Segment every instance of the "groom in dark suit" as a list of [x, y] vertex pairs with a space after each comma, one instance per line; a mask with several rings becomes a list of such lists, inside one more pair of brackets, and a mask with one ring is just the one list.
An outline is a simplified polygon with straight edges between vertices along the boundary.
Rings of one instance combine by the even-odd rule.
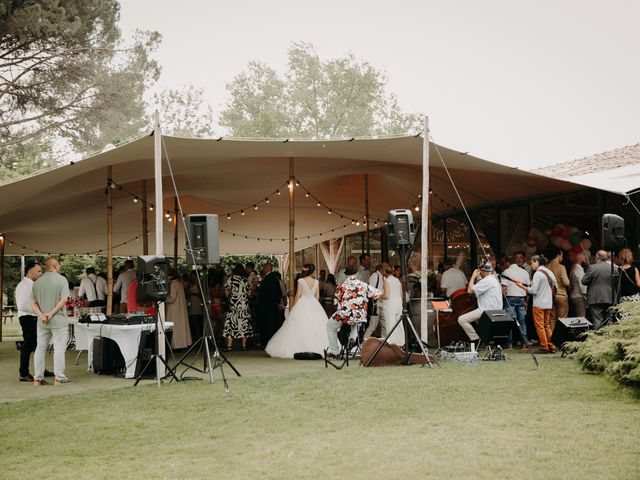
[[[608, 254], [605, 250], [601, 250], [596, 253], [596, 264], [590, 266], [585, 274], [582, 278], [581, 283], [587, 286], [587, 304], [589, 307], [589, 316], [595, 330], [607, 324], [608, 319], [607, 316], [610, 307], [618, 302], [613, 296], [612, 281], [611, 277], [612, 269]], [[619, 271], [618, 267], [614, 265], [614, 277], [613, 284], [618, 282]]]
[[262, 279], [258, 295], [258, 326], [260, 330], [262, 347], [265, 347], [269, 340], [282, 325], [282, 321], [279, 309], [279, 305], [282, 298], [282, 292], [278, 278], [272, 271], [272, 265], [268, 262], [263, 266]]

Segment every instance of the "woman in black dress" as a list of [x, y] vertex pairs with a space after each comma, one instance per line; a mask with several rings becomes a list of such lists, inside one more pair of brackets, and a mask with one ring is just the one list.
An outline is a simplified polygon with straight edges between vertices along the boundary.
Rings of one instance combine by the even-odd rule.
[[632, 253], [630, 249], [624, 248], [618, 255], [618, 256], [620, 262], [621, 276], [620, 301], [639, 301], [640, 299], [640, 277], [640, 273], [636, 267], [632, 265], [633, 257]]
[[224, 331], [223, 333], [227, 340], [227, 345], [225, 351], [231, 351], [234, 338], [240, 338], [242, 343], [242, 350], [247, 350], [246, 343], [246, 338], [252, 336], [253, 332], [250, 321], [251, 315], [249, 304], [249, 294], [250, 288], [244, 276], [245, 270], [242, 264], [237, 264], [234, 268], [232, 274], [228, 279], [225, 285], [225, 292], [228, 299], [228, 311], [226, 315]]

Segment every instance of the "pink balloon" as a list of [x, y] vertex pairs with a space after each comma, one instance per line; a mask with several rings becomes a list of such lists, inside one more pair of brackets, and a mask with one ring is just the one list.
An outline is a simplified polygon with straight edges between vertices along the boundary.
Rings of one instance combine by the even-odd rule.
[[568, 239], [563, 239], [561, 242], [561, 248], [566, 251], [570, 250], [572, 247], [572, 246]]
[[552, 238], [552, 242], [555, 246], [560, 248], [562, 244], [563, 240], [563, 238], [559, 236], [558, 237], [554, 237]]
[[574, 254], [580, 253], [584, 250], [583, 249], [581, 245], [576, 245], [571, 248], [571, 252], [576, 253]]
[[561, 233], [562, 238], [564, 239], [568, 239], [571, 235], [571, 231], [568, 229], [564, 229]]
[[591, 240], [587, 238], [585, 238], [581, 240], [579, 244], [584, 250], [588, 250], [591, 248], [592, 244]]

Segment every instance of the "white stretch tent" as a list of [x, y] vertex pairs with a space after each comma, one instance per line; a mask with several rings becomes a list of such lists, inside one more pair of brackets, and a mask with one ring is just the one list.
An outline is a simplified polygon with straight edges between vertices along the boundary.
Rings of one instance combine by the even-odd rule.
[[[294, 158], [295, 176], [302, 184], [296, 191], [296, 251], [325, 239], [363, 230], [362, 224], [354, 226], [348, 218], [361, 219], [364, 215], [364, 174], [368, 174], [369, 207], [372, 227], [375, 218], [384, 219], [388, 210], [419, 205], [418, 196], [422, 191], [423, 139], [419, 136], [326, 141], [215, 139], [192, 139], [164, 137], [163, 170], [164, 210], [173, 210], [174, 194], [168, 174], [167, 157], [171, 164], [185, 213], [218, 213], [220, 223], [220, 253], [287, 253], [288, 246], [288, 208], [285, 183], [289, 176], [289, 157]], [[135, 195], [141, 196], [141, 180], [147, 180], [148, 202], [153, 203], [153, 168], [154, 138], [146, 136], [114, 149], [23, 179], [0, 185], [0, 230], [7, 239], [6, 253], [71, 253], [106, 252], [106, 204], [107, 166], [113, 166], [112, 180]], [[431, 200], [434, 214], [461, 207], [439, 159], [441, 153], [467, 207], [526, 197], [585, 188], [576, 184], [545, 177], [483, 160], [430, 143], [430, 185], [434, 192]], [[125, 190], [113, 190], [113, 231], [114, 255], [140, 255], [143, 242], [132, 240], [142, 233], [140, 206]], [[165, 254], [173, 254], [172, 227], [165, 221]], [[315, 199], [305, 197], [305, 189], [322, 202], [319, 208]], [[245, 215], [236, 213], [227, 221], [226, 214], [244, 209]], [[149, 228], [154, 229], [154, 214], [149, 214]], [[180, 252], [184, 252], [183, 239], [180, 234]], [[154, 252], [152, 232], [149, 251]], [[274, 195], [279, 187], [283, 195]]]

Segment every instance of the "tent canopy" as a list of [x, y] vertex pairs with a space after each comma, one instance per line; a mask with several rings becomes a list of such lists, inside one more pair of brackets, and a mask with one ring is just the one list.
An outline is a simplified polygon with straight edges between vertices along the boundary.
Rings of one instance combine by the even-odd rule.
[[[408, 208], [417, 203], [422, 189], [422, 140], [420, 136], [327, 141], [216, 139], [189, 139], [165, 136], [163, 154], [163, 210], [173, 211], [175, 198], [167, 161], [173, 172], [184, 213], [215, 213], [219, 215], [221, 254], [260, 253], [283, 254], [288, 247], [288, 205], [286, 183], [289, 176], [289, 158], [294, 158], [295, 174], [301, 185], [295, 189], [296, 251], [324, 240], [363, 230], [365, 195], [364, 174], [368, 174], [369, 208], [372, 223], [383, 222], [389, 209]], [[0, 227], [7, 239], [7, 253], [85, 253], [106, 252], [106, 206], [107, 166], [113, 166], [112, 180], [124, 188], [113, 190], [113, 233], [114, 255], [138, 255], [142, 253], [141, 201], [133, 202], [135, 196], [142, 197], [142, 179], [147, 181], [147, 202], [153, 204], [153, 136], [145, 136], [124, 145], [57, 168], [0, 186]], [[441, 213], [461, 207], [440, 159], [441, 155], [467, 207], [538, 195], [585, 188], [576, 184], [545, 177], [487, 161], [430, 143], [430, 176], [433, 214]], [[165, 220], [165, 253], [172, 254], [173, 225]], [[154, 213], [149, 214], [149, 229], [154, 230]], [[180, 252], [185, 251], [180, 221]], [[149, 235], [150, 251], [154, 251], [152, 231]]]

